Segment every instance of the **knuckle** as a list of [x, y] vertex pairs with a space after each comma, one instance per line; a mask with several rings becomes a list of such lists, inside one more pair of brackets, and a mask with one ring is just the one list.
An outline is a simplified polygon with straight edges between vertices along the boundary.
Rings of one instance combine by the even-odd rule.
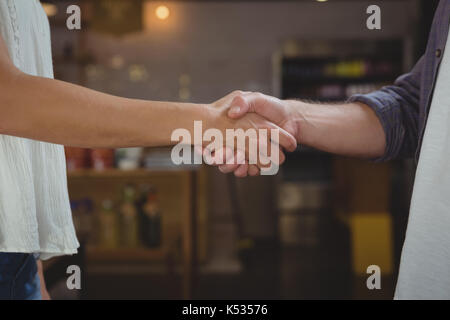
[[246, 103], [246, 101], [242, 95], [235, 95], [233, 99], [233, 103], [236, 104], [242, 105]]
[[256, 99], [262, 99], [264, 96], [265, 95], [260, 92], [256, 92], [254, 93], [253, 94]]

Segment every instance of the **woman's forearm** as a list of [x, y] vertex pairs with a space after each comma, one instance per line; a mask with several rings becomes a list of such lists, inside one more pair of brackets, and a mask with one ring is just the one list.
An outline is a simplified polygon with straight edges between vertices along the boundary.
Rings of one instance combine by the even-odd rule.
[[194, 120], [203, 120], [208, 127], [213, 118], [213, 110], [205, 105], [148, 101], [122, 98], [102, 93], [61, 81], [27, 75], [18, 71], [10, 74], [7, 81], [2, 81], [0, 100], [0, 133], [71, 146], [99, 148], [106, 148], [169, 145], [172, 131], [178, 128], [185, 128], [192, 131]]
[[[71, 146], [94, 148], [114, 148], [144, 146], [163, 146], [179, 142], [170, 140], [175, 129], [188, 129], [195, 142], [194, 121], [202, 120], [202, 130], [217, 129], [223, 134], [229, 129], [238, 128], [245, 134], [246, 130], [263, 128], [280, 129], [259, 116], [250, 115], [238, 120], [229, 119], [226, 115], [227, 107], [240, 92], [234, 92], [210, 105], [169, 102], [159, 102], [122, 98], [102, 93], [58, 80], [34, 76], [23, 73], [13, 65], [3, 40], [0, 35], [0, 134], [9, 135]], [[291, 151], [296, 145], [294, 137], [285, 131], [280, 130], [279, 142], [281, 147]]]
[[294, 114], [294, 118], [299, 128], [297, 140], [300, 144], [308, 145], [317, 149], [337, 154], [370, 158], [378, 157], [384, 155], [385, 145], [385, 134], [381, 124], [375, 113], [366, 105], [358, 103], [338, 104], [334, 105], [318, 104], [312, 104], [299, 101], [285, 101]]

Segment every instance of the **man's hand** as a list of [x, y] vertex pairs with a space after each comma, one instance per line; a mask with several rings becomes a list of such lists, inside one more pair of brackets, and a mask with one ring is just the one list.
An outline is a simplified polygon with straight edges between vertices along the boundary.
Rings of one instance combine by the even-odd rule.
[[[362, 103], [323, 104], [319, 103], [314, 104], [293, 100], [283, 100], [257, 93], [244, 92], [233, 97], [228, 114], [229, 118], [236, 119], [249, 112], [256, 113], [277, 125], [294, 136], [297, 143], [330, 153], [361, 158], [379, 158], [385, 153], [386, 145], [386, 135], [380, 120], [372, 108]], [[218, 168], [224, 173], [233, 172], [238, 176], [237, 171], [246, 169], [235, 165], [223, 165]]]
[[271, 96], [265, 95], [261, 93], [249, 92], [243, 92], [243, 93], [234, 97], [231, 103], [231, 107], [228, 112], [228, 116], [233, 119], [239, 118], [249, 112], [258, 114], [282, 128], [294, 136], [299, 141], [299, 129], [297, 123], [298, 117], [290, 107], [290, 106], [287, 102]]

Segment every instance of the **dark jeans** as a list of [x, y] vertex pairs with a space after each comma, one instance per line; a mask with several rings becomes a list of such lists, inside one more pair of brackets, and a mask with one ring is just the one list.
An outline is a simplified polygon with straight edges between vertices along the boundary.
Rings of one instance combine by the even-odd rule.
[[33, 254], [23, 253], [8, 253], [0, 252], [0, 300], [41, 300], [40, 287], [40, 281], [38, 276], [36, 259]]

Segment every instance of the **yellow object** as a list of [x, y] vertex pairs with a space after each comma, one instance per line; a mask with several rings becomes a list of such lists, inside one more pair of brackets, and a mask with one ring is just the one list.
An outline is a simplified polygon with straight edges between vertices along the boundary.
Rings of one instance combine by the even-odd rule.
[[393, 273], [393, 250], [392, 227], [392, 222], [390, 214], [386, 212], [381, 213], [356, 213], [351, 215], [350, 222], [352, 245], [352, 262], [354, 272], [359, 275], [366, 275], [367, 267], [371, 265], [376, 265], [380, 267], [381, 271], [381, 275], [388, 275]]
[[42, 2], [42, 6], [47, 16], [50, 17], [55, 16], [57, 14], [58, 10], [57, 6], [55, 4], [43, 3]]

